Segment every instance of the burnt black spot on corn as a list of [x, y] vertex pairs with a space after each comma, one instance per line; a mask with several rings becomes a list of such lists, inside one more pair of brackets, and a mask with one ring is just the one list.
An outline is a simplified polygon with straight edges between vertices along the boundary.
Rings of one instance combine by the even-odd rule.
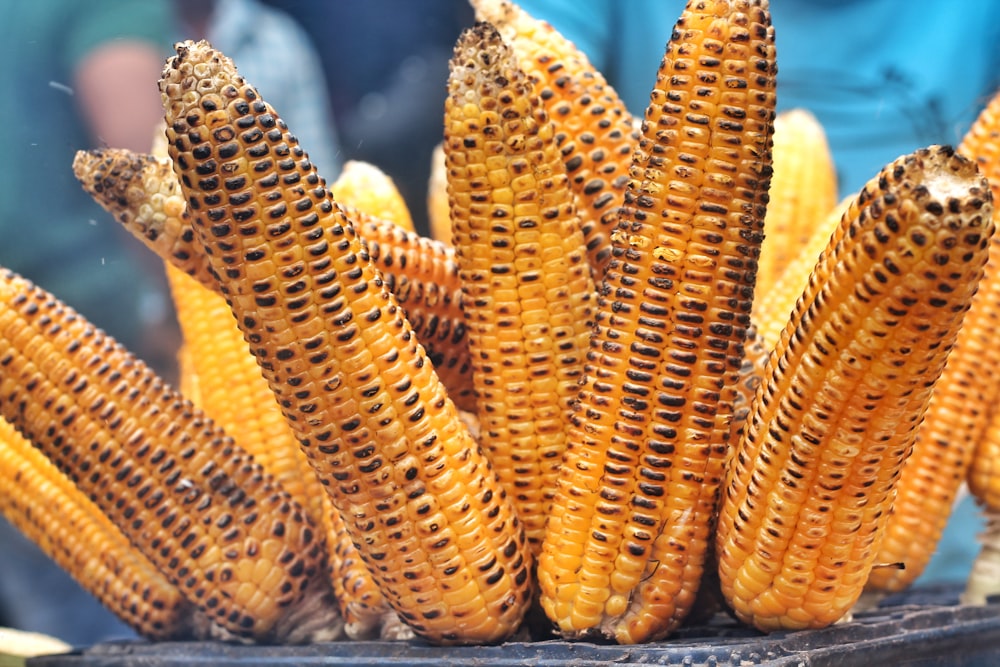
[[162, 574], [213, 621], [236, 637], [265, 641], [302, 641], [338, 635], [339, 619], [323, 575], [325, 548], [300, 506], [220, 428], [119, 345], [51, 295], [9, 271], [0, 274], [0, 411], [95, 503]]
[[454, 250], [450, 245], [409, 232], [395, 224], [361, 215], [352, 215], [360, 235], [365, 239], [372, 261], [381, 271], [388, 288], [395, 296], [425, 349], [450, 397], [461, 410], [476, 410], [475, 396], [472, 384], [472, 371], [462, 304], [461, 286]]
[[[321, 178], [277, 114], [236, 72], [232, 62], [205, 43], [184, 42], [167, 65], [161, 84], [167, 114], [170, 149], [199, 237], [206, 246], [221, 287], [287, 419], [389, 603], [419, 635], [438, 643], [489, 642], [506, 638], [517, 628], [532, 597], [531, 564], [522, 528], [494, 472], [464, 426], [417, 338], [349, 220], [332, 200]], [[235, 142], [233, 158], [222, 157]], [[226, 188], [242, 177], [242, 187]]]
[[208, 636], [212, 630], [208, 619], [193, 605], [145, 558], [133, 547], [117, 527], [38, 450], [18, 433], [8, 421], [0, 419], [0, 513], [106, 607], [143, 637], [152, 640], [188, 639]]
[[[970, 493], [987, 507], [1000, 508], [1000, 480], [995, 463], [1000, 452], [990, 435], [990, 422], [996, 420], [1000, 383], [983, 380], [1000, 376], [1000, 347], [996, 343], [996, 333], [1000, 324], [1000, 237], [993, 235], [984, 276], [968, 312], [919, 430], [913, 451], [902, 470], [892, 511], [876, 562], [903, 562], [906, 569], [879, 568], [873, 571], [868, 583], [870, 589], [889, 591], [902, 590], [920, 576], [936, 549], [962, 484], [968, 479]], [[959, 153], [975, 161], [990, 184], [995, 203], [1000, 195], [1000, 97], [996, 97], [980, 114], [957, 149]], [[983, 483], [991, 477], [981, 473], [994, 469], [992, 483]]]
[[86, 192], [132, 234], [140, 240], [157, 255], [204, 285], [214, 288], [216, 282], [204, 251], [194, 243], [193, 231], [184, 200], [170, 160], [127, 150], [110, 148], [79, 151], [74, 158], [73, 171]]
[[896, 482], [986, 263], [993, 228], [991, 192], [973, 164], [947, 148], [933, 147], [898, 159], [867, 184], [843, 217], [841, 231], [822, 255], [779, 343], [772, 352], [743, 435], [727, 473], [717, 535], [722, 590], [738, 618], [762, 630], [819, 627], [835, 622], [853, 606], [869, 576], [889, 514]]
[[617, 94], [583, 52], [547, 23], [534, 18], [515, 3], [504, 0], [471, 0], [478, 19], [492, 23], [515, 52], [521, 68], [531, 78], [542, 105], [555, 125], [555, 139], [570, 180], [570, 187], [578, 198], [583, 231], [590, 261], [598, 278], [602, 276], [611, 255], [610, 235], [618, 220], [619, 207], [623, 204], [632, 154], [639, 139], [631, 115]]
[[515, 504], [533, 549], [539, 550], [564, 449], [571, 406], [577, 394], [593, 320], [594, 287], [576, 207], [554, 137], [554, 129], [511, 49], [490, 24], [478, 23], [459, 38], [451, 64], [449, 95], [445, 104], [445, 150], [454, 247], [460, 275], [481, 434], [480, 440]]
[[245, 449], [308, 513], [312, 521], [327, 542], [329, 577], [343, 617], [346, 635], [354, 639], [367, 638], [374, 634], [389, 609], [345, 532], [343, 523], [300, 447], [246, 343], [228, 305], [218, 292], [210, 290], [171, 265], [167, 265], [167, 274], [183, 337], [187, 360], [187, 379], [197, 381], [198, 405]]
[[724, 473], [733, 408], [749, 318], [770, 170], [770, 147], [774, 110], [774, 38], [765, 2], [690, 2], [677, 23], [660, 68], [643, 125], [643, 137], [635, 156], [621, 220], [612, 236], [613, 254], [599, 295], [596, 334], [592, 339], [585, 379], [539, 564], [542, 606], [564, 635], [604, 634], [624, 643], [662, 638], [678, 626], [693, 604], [705, 564], [718, 489]]

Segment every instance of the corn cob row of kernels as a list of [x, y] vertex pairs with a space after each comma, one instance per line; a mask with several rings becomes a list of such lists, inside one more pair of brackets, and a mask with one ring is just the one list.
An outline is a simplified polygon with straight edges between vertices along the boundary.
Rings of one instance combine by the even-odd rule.
[[219, 293], [210, 290], [168, 263], [167, 275], [190, 363], [187, 374], [197, 380], [200, 407], [264, 468], [308, 512], [313, 523], [326, 539], [331, 583], [344, 620], [345, 633], [352, 638], [363, 638], [377, 632], [388, 607], [346, 533], [344, 525], [298, 444], [254, 358], [249, 354], [247, 345], [228, 305]]
[[534, 551], [539, 550], [564, 449], [569, 415], [582, 373], [593, 317], [594, 287], [574, 198], [554, 138], [554, 130], [517, 59], [492, 25], [479, 22], [460, 36], [450, 67], [449, 94], [445, 104], [445, 147], [450, 208], [481, 433], [480, 440], [513, 501]]
[[590, 261], [598, 280], [602, 276], [611, 255], [610, 235], [618, 221], [618, 209], [623, 204], [632, 155], [639, 138], [632, 115], [601, 73], [590, 62], [586, 55], [550, 25], [531, 16], [515, 3], [508, 0], [470, 0], [478, 20], [492, 23], [516, 53], [520, 67], [532, 80], [543, 107], [556, 127], [556, 138], [570, 181], [570, 186], [579, 199], [578, 209]]
[[114, 341], [48, 293], [7, 270], [0, 277], [0, 412], [82, 490], [183, 595], [232, 636], [249, 640], [299, 642], [338, 636], [341, 624], [323, 573], [326, 549], [302, 509], [214, 423]]
[[0, 419], [0, 513], [56, 563], [142, 637], [152, 640], [187, 639], [212, 635], [210, 622], [151, 563], [135, 550], [117, 527], [64, 475], [5, 420]]
[[840, 224], [841, 219], [855, 196], [844, 197], [820, 222], [813, 226], [809, 238], [799, 249], [793, 258], [783, 268], [780, 279], [767, 290], [757, 289], [755, 293], [753, 318], [758, 330], [758, 335], [769, 350], [778, 343], [798, 300], [802, 295], [818, 259], [825, 249], [832, 243], [830, 236], [844, 232]]
[[506, 638], [517, 629], [532, 597], [531, 563], [520, 524], [494, 472], [466, 430], [414, 334], [350, 222], [335, 205], [317, 172], [273, 109], [237, 73], [231, 61], [204, 43], [184, 42], [167, 64], [161, 81], [171, 152], [199, 237], [205, 245], [229, 303], [285, 415], [386, 598], [418, 635], [439, 643], [490, 642]]
[[599, 295], [596, 333], [592, 340], [585, 379], [539, 565], [542, 606], [564, 635], [577, 636], [598, 632], [624, 643], [660, 639], [678, 626], [694, 602], [711, 535], [717, 490], [723, 478], [733, 406], [749, 316], [770, 171], [770, 149], [775, 97], [773, 32], [766, 2], [699, 2], [688, 3], [667, 46], [643, 126], [643, 137], [635, 157], [621, 222], [612, 237], [614, 252]]
[[[372, 247], [371, 253], [412, 324], [453, 399], [463, 409], [474, 409], [464, 324], [459, 301], [460, 290], [453, 252], [443, 244], [426, 240], [387, 221], [382, 221], [350, 207], [343, 207], [350, 218], [358, 223]], [[139, 154], [123, 149], [96, 149], [78, 153], [74, 162], [74, 174], [95, 200], [164, 260], [213, 290], [218, 290], [218, 282], [213, 275], [205, 251], [196, 238], [188, 210], [169, 159]]]
[[769, 358], [764, 380], [727, 475], [717, 534], [721, 587], [738, 618], [762, 630], [816, 628], [838, 621], [858, 599], [872, 568], [890, 511], [896, 481], [913, 444], [917, 429], [983, 271], [993, 230], [991, 194], [974, 163], [938, 146], [898, 159], [867, 184], [843, 218], [844, 229], [821, 257], [781, 339]]

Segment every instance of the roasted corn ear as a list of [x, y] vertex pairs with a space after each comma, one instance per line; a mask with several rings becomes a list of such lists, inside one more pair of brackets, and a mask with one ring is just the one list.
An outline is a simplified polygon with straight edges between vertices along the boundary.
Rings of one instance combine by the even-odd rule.
[[370, 259], [367, 248], [280, 117], [237, 73], [231, 61], [205, 43], [183, 42], [167, 64], [161, 81], [171, 154], [195, 222], [196, 233], [206, 247], [226, 298], [286, 417], [387, 600], [417, 634], [438, 644], [500, 641], [515, 632], [532, 598], [531, 563], [523, 530], [494, 472], [462, 423], [407, 320]]
[[330, 578], [344, 621], [345, 633], [352, 638], [365, 638], [375, 633], [388, 611], [388, 606], [350, 541], [343, 523], [298, 444], [254, 358], [250, 354], [246, 343], [228, 305], [219, 293], [208, 289], [172, 265], [167, 265], [167, 274], [190, 365], [186, 372], [197, 379], [200, 407], [244, 448], [307, 511], [328, 545]]
[[786, 268], [808, 242], [814, 231], [829, 215], [837, 203], [837, 175], [824, 129], [814, 115], [806, 109], [797, 108], [780, 112], [775, 120], [773, 159], [774, 169], [765, 221], [765, 239], [762, 245], [756, 284], [757, 295], [766, 295], [781, 282]]
[[[460, 288], [453, 252], [444, 244], [427, 240], [392, 223], [374, 217], [351, 207], [343, 207], [349, 217], [358, 223], [371, 247], [371, 254], [407, 315], [454, 401], [464, 409], [475, 409], [463, 318], [460, 305]], [[195, 236], [190, 217], [169, 159], [139, 154], [123, 149], [97, 149], [78, 153], [74, 162], [74, 171], [78, 179], [97, 202], [162, 258], [210, 289], [219, 289], [203, 247]]]
[[[911, 454], [903, 468], [885, 535], [876, 559], [879, 563], [902, 563], [904, 568], [878, 568], [873, 571], [868, 584], [868, 589], [895, 592], [904, 590], [921, 575], [935, 552], [964, 481], [975, 477], [973, 470], [976, 449], [985, 446], [989, 423], [997, 411], [995, 406], [1000, 396], [1000, 383], [994, 380], [1000, 375], [1000, 351], [996, 339], [1000, 316], [1000, 236], [991, 237], [988, 263], [940, 380], [932, 395]], [[996, 138], [1000, 127], [1000, 100], [999, 96], [975, 121], [957, 150], [965, 157], [975, 160], [990, 184], [995, 203], [1000, 195], [1000, 145]], [[982, 489], [974, 483], [969, 484], [979, 498]]]
[[330, 188], [333, 198], [340, 203], [363, 212], [371, 216], [394, 223], [411, 232], [415, 232], [412, 217], [406, 202], [393, 179], [376, 165], [358, 160], [347, 160], [336, 180], [331, 183]]
[[459, 271], [481, 435], [479, 439], [510, 495], [534, 551], [540, 548], [564, 451], [571, 406], [576, 397], [592, 326], [595, 291], [575, 203], [554, 137], [554, 129], [512, 51], [489, 23], [478, 23], [461, 35], [452, 59], [445, 110], [445, 148], [453, 237]]
[[169, 159], [156, 157], [123, 149], [94, 149], [87, 151], [78, 151], [72, 165], [74, 174], [86, 192], [131, 233], [162, 259], [210, 288], [215, 286], [216, 282], [204, 251], [197, 245], [184, 199]]
[[515, 52], [521, 69], [533, 80], [535, 90], [556, 128], [555, 138], [570, 179], [570, 185], [580, 201], [578, 208], [590, 261], [599, 280], [611, 256], [610, 235], [618, 221], [618, 209], [623, 204], [632, 156], [639, 139], [633, 117], [600, 71], [593, 67], [586, 55], [550, 25], [533, 17], [514, 2], [506, 0], [470, 0], [479, 20], [492, 23]]
[[18, 433], [9, 422], [0, 418], [0, 513], [106, 607], [142, 636], [151, 640], [187, 639], [210, 636], [212, 626], [207, 617], [183, 597], [151, 563], [135, 550], [117, 527], [64, 475], [38, 450]]
[[300, 506], [212, 421], [154, 374], [148, 367], [47, 292], [7, 270], [0, 277], [0, 412], [82, 490], [162, 574], [213, 621], [236, 637], [260, 641], [299, 642], [338, 636], [341, 624], [324, 577], [325, 547]]
[[890, 512], [895, 485], [915, 439], [919, 425], [985, 266], [993, 228], [991, 195], [987, 183], [972, 162], [943, 147], [932, 147], [898, 159], [868, 183], [843, 218], [844, 231], [821, 257], [779, 343], [772, 352], [742, 438], [729, 467], [718, 521], [717, 548], [722, 591], [739, 619], [761, 630], [816, 628], [838, 621], [856, 602], [871, 571]]
[[698, 2], [689, 2], [674, 28], [648, 107], [620, 222], [612, 235], [613, 253], [599, 294], [596, 329], [538, 568], [543, 608], [564, 636], [603, 634], [625, 644], [663, 638], [679, 625], [694, 603], [712, 530], [716, 499], [729, 447], [728, 440], [751, 303], [768, 186], [775, 97], [774, 35], [765, 1]]

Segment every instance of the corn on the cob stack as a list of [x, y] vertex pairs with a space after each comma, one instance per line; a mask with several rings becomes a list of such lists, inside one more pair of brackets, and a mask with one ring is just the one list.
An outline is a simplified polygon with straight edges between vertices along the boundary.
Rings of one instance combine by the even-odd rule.
[[576, 636], [599, 632], [624, 643], [662, 638], [679, 624], [694, 602], [711, 532], [717, 490], [723, 476], [729, 430], [749, 316], [770, 171], [770, 138], [774, 114], [774, 37], [766, 2], [690, 2], [678, 21], [657, 76], [618, 229], [613, 234], [614, 251], [598, 301], [597, 330], [592, 341], [585, 380], [539, 564], [542, 606], [564, 635]]
[[341, 624], [323, 575], [325, 549], [301, 508], [216, 425], [123, 348], [49, 294], [9, 271], [0, 274], [0, 411], [91, 499], [150, 561], [194, 604], [233, 636], [254, 640], [295, 642], [338, 636]]
[[121, 531], [38, 450], [18, 433], [9, 422], [0, 418], [0, 513], [104, 605], [138, 633], [149, 640], [186, 639], [211, 636], [211, 625], [207, 617], [185, 599], [150, 562], [133, 549]]
[[532, 80], [543, 106], [556, 126], [556, 141], [570, 179], [570, 186], [579, 198], [579, 210], [590, 261], [599, 279], [611, 256], [610, 235], [618, 220], [618, 209], [623, 204], [632, 155], [639, 138], [631, 115], [617, 94], [583, 52], [547, 23], [534, 18], [515, 3], [508, 0], [470, 0], [478, 19], [493, 24], [517, 55], [520, 67]]
[[413, 220], [405, 200], [391, 177], [374, 164], [357, 160], [347, 160], [336, 180], [331, 183], [330, 188], [333, 198], [340, 203], [363, 212], [374, 217], [394, 223], [411, 232], [415, 232]]
[[[348, 216], [357, 221], [370, 246], [371, 254], [406, 313], [453, 400], [463, 409], [475, 409], [463, 318], [460, 305], [460, 289], [453, 251], [443, 244], [424, 239], [389, 222], [381, 220], [345, 206]], [[78, 153], [74, 161], [74, 174], [95, 200], [166, 262], [175, 266], [210, 289], [218, 290], [218, 283], [208, 262], [208, 257], [195, 235], [191, 220], [170, 161], [121, 149], [96, 149]]]
[[343, 524], [285, 420], [224, 299], [168, 263], [167, 274], [190, 365], [186, 372], [197, 381], [200, 407], [247, 451], [308, 513], [327, 543], [331, 583], [343, 616], [347, 635], [352, 638], [364, 638], [375, 632], [389, 609], [348, 537]]
[[895, 484], [912, 446], [918, 426], [983, 271], [993, 230], [991, 194], [975, 165], [947, 148], [933, 147], [898, 159], [869, 182], [843, 218], [844, 233], [821, 257], [779, 343], [771, 355], [746, 428], [727, 473], [717, 535], [722, 590], [739, 619], [763, 630], [821, 627], [839, 620], [857, 600], [870, 573], [889, 514]]
[[814, 231], [834, 208], [837, 202], [837, 176], [823, 127], [810, 111], [796, 108], [781, 112], [775, 119], [773, 159], [774, 169], [765, 221], [765, 237], [760, 258], [756, 286], [757, 300], [780, 284], [786, 268], [808, 242]]
[[[883, 563], [903, 563], [903, 568], [879, 568], [873, 571], [868, 584], [868, 589], [893, 592], [903, 590], [920, 576], [933, 555], [943, 532], [962, 484], [974, 466], [974, 451], [981, 446], [1000, 394], [1000, 350], [995, 341], [1000, 322], [1000, 237], [993, 236], [985, 273], [962, 327], [918, 432], [913, 452], [902, 471], [893, 508], [876, 561]], [[1000, 127], [1000, 99], [999, 95], [978, 117], [958, 148], [960, 154], [976, 161], [989, 182], [995, 203], [1000, 197], [1000, 143], [996, 140]]]
[[469, 435], [391, 293], [387, 291], [360, 237], [335, 203], [304, 152], [271, 107], [237, 73], [231, 61], [205, 43], [184, 42], [169, 61], [160, 84], [167, 114], [170, 150], [201, 239], [220, 278], [221, 287], [285, 415], [389, 603], [420, 636], [439, 643], [490, 642], [508, 637], [519, 625], [532, 597], [531, 564], [520, 524], [494, 472]]
[[592, 325], [595, 295], [580, 222], [553, 134], [554, 130], [513, 53], [490, 23], [478, 23], [461, 35], [452, 59], [445, 110], [445, 150], [448, 167], [448, 190], [456, 258], [459, 266], [481, 434], [480, 440], [513, 501], [534, 551], [540, 548], [556, 479], [561, 464], [572, 401], [577, 394]]

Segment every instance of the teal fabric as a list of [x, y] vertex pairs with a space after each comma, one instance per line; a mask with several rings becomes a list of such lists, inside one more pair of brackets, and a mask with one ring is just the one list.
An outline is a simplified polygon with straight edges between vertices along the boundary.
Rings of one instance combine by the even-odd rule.
[[[778, 109], [805, 107], [815, 113], [826, 129], [838, 168], [841, 196], [856, 191], [886, 163], [917, 148], [934, 143], [957, 144], [1000, 80], [1000, 4], [992, 0], [819, 0], [780, 0], [771, 3], [778, 62]], [[582, 49], [609, 80], [635, 114], [643, 114], [671, 30], [685, 3], [679, 0], [525, 0], [518, 4], [539, 18], [548, 20]]]
[[[824, 126], [838, 170], [840, 196], [854, 193], [884, 165], [899, 156], [933, 143], [957, 144], [1000, 83], [1000, 2], [989, 0], [778, 0], [770, 2], [775, 35], [778, 67], [777, 100], [779, 109], [806, 108], [813, 112]], [[547, 20], [581, 48], [609, 80], [635, 115], [643, 114], [667, 41], [685, 3], [679, 0], [518, 0], [520, 5], [535, 17]], [[975, 538], [984, 522], [968, 496], [955, 509], [935, 555], [918, 583], [964, 582], [979, 547]]]
[[4, 146], [0, 153], [0, 265], [18, 272], [51, 291], [130, 347], [135, 342], [141, 297], [151, 287], [139, 264], [158, 260], [149, 253], [137, 251], [115, 221], [89, 198], [72, 174], [71, 163], [76, 150], [100, 146], [99, 138], [90, 137], [78, 111], [72, 88], [74, 64], [94, 46], [113, 39], [139, 39], [155, 43], [166, 57], [171, 53], [170, 38], [174, 36], [170, 3], [163, 0], [87, 0], [37, 0], [5, 4], [0, 29], [0, 119], [4, 132]]

